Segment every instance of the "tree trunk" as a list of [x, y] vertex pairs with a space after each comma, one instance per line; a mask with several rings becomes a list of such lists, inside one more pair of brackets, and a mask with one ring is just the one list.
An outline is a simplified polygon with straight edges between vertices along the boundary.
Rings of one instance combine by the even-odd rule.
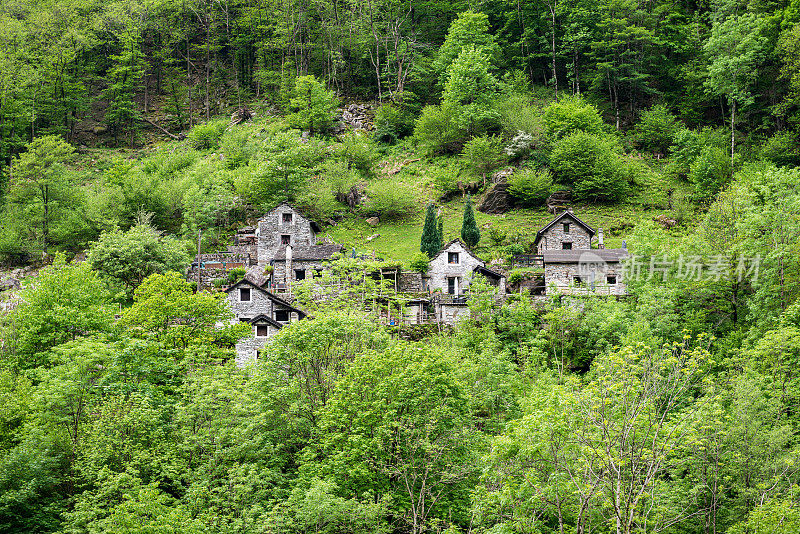
[[737, 101], [733, 100], [731, 110], [731, 164], [733, 169], [734, 160], [735, 140], [735, 126], [736, 106], [736, 102]]

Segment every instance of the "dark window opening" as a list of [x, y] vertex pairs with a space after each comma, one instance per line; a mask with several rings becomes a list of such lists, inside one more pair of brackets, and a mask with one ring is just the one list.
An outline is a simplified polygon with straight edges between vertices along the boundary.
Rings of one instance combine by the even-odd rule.
[[291, 223], [292, 221], [292, 213], [283, 213], [282, 218], [283, 223]]
[[240, 301], [245, 302], [247, 302], [251, 300], [251, 292], [250, 288], [240, 288]]
[[284, 245], [289, 245], [290, 243], [290, 239], [291, 239], [290, 235], [289, 235], [283, 234], [285, 235], [281, 235], [281, 244]]
[[289, 322], [289, 312], [286, 310], [276, 310], [275, 313], [275, 320], [278, 322]]
[[577, 285], [581, 285], [583, 282], [582, 278], [579, 276], [574, 276], [573, 279], [574, 284]]
[[452, 294], [450, 295], [456, 294], [456, 278], [454, 277], [449, 277], [448, 280], [448, 294]]
[[296, 269], [295, 272], [295, 278], [298, 282], [299, 281], [305, 280], [306, 276], [306, 270], [302, 269]]
[[459, 253], [455, 252], [452, 252], [448, 253], [448, 263], [453, 264], [458, 264], [459, 262]]
[[610, 275], [606, 277], [607, 282], [609, 285], [613, 285], [616, 284], [617, 280], [616, 276], [614, 276]]
[[238, 320], [242, 323], [247, 323], [251, 320], [248, 318], [243, 318], [243, 317]]
[[571, 250], [572, 248], [572, 243], [570, 242], [562, 242], [562, 249], [565, 250]]
[[565, 233], [569, 233], [570, 231], [570, 224], [568, 223], [563, 223], [563, 232]]
[[268, 335], [268, 325], [256, 325], [256, 337], [267, 337]]
[[317, 277], [322, 277], [323, 273], [322, 269], [314, 269], [314, 271], [313, 276], [319, 278]]

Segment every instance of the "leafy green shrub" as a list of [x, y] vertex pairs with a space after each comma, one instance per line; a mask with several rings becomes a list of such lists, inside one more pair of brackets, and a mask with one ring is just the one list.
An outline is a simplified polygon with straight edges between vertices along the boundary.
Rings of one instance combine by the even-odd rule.
[[698, 131], [682, 128], [676, 131], [673, 139], [673, 143], [669, 148], [672, 155], [669, 171], [673, 175], [684, 178], [688, 177], [692, 163], [699, 157], [704, 147], [709, 146], [715, 146], [719, 148], [724, 148], [728, 145], [729, 139], [728, 134], [722, 130], [714, 130], [707, 128]]
[[329, 130], [332, 124], [336, 107], [340, 104], [334, 92], [327, 90], [324, 84], [320, 82], [312, 75], [297, 77], [289, 108], [292, 113], [287, 116], [287, 120], [292, 126], [309, 131], [311, 135]]
[[545, 108], [543, 117], [546, 132], [549, 138], [554, 141], [567, 136], [577, 131], [596, 135], [602, 133], [604, 129], [604, 124], [599, 112], [596, 107], [586, 102], [580, 96], [565, 96]]
[[198, 150], [202, 150], [215, 149], [219, 147], [220, 140], [229, 124], [229, 121], [225, 119], [215, 119], [202, 124], [199, 124], [191, 129], [187, 135], [187, 138], [192, 146]]
[[432, 167], [428, 171], [433, 183], [441, 194], [445, 196], [459, 191], [459, 169], [452, 167]]
[[425, 273], [428, 271], [429, 265], [430, 260], [427, 254], [421, 252], [415, 255], [409, 262], [409, 269], [416, 272]]
[[502, 148], [502, 139], [497, 136], [488, 136], [487, 135], [474, 137], [466, 143], [462, 152], [462, 156], [466, 163], [475, 173], [483, 178], [485, 183], [487, 174], [505, 162], [505, 155]]
[[699, 200], [710, 200], [731, 181], [733, 174], [733, 168], [730, 156], [725, 150], [714, 146], [706, 146], [701, 150], [700, 154], [691, 165], [689, 180], [695, 185], [695, 192]]
[[574, 195], [578, 200], [607, 201], [619, 200], [628, 191], [630, 176], [619, 155], [619, 145], [615, 139], [604, 136], [594, 135], [581, 131], [577, 131], [557, 142], [551, 154], [551, 167], [560, 181], [572, 185]]
[[362, 133], [352, 132], [342, 136], [342, 142], [339, 148], [340, 153], [350, 168], [358, 170], [364, 177], [370, 177], [374, 175], [374, 166], [378, 159], [378, 156], [376, 148], [369, 137]]
[[677, 118], [663, 105], [655, 105], [642, 113], [639, 121], [634, 128], [634, 138], [639, 146], [644, 149], [653, 152], [664, 154], [668, 152], [675, 136], [680, 129], [680, 124]]
[[375, 118], [375, 137], [377, 141], [387, 144], [393, 144], [399, 140], [412, 134], [414, 130], [414, 116], [411, 111], [395, 104], [385, 104], [377, 110]]
[[234, 284], [243, 278], [247, 270], [243, 268], [235, 268], [228, 271], [227, 282], [229, 286]]
[[498, 101], [496, 107], [501, 117], [501, 125], [504, 133], [509, 137], [523, 132], [531, 137], [531, 146], [539, 145], [545, 140], [545, 125], [543, 113], [540, 107], [532, 104], [529, 98], [521, 94], [514, 93], [505, 98]]
[[509, 185], [508, 190], [510, 194], [522, 203], [529, 206], [538, 206], [542, 204], [550, 194], [554, 184], [553, 175], [548, 169], [535, 170], [530, 168], [523, 168], [514, 173], [509, 179]]
[[456, 103], [444, 103], [439, 106], [426, 106], [416, 123], [414, 136], [424, 149], [433, 154], [453, 154], [459, 152], [469, 137], [469, 129], [459, 120], [463, 106]]
[[413, 216], [418, 208], [415, 188], [400, 182], [389, 181], [371, 183], [367, 190], [367, 199], [362, 208], [364, 214], [377, 216], [384, 220], [397, 220]]
[[488, 237], [493, 246], [498, 247], [503, 245], [508, 236], [507, 232], [498, 227], [493, 226], [489, 228]]
[[781, 166], [800, 166], [800, 139], [797, 133], [788, 131], [778, 132], [764, 142], [760, 150], [760, 157]]
[[246, 165], [256, 152], [257, 148], [257, 143], [253, 136], [253, 129], [245, 125], [238, 125], [225, 132], [220, 141], [220, 148], [225, 157], [224, 162], [226, 167], [233, 169]]

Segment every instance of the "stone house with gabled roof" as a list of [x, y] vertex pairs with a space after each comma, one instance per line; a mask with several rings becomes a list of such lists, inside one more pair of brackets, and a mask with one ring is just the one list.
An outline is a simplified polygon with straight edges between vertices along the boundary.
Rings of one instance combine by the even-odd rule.
[[278, 296], [252, 281], [245, 278], [226, 289], [229, 305], [235, 316], [235, 320], [253, 325], [253, 336], [240, 341], [236, 346], [236, 361], [238, 366], [243, 366], [256, 360], [259, 352], [270, 337], [282, 327], [306, 317], [306, 313], [293, 305], [290, 301]]
[[429, 292], [439, 292], [452, 295], [462, 295], [468, 287], [475, 268], [484, 266], [485, 262], [473, 254], [460, 239], [454, 239], [448, 243], [430, 260], [427, 275], [427, 288]]
[[283, 202], [259, 219], [256, 232], [258, 247], [258, 265], [263, 268], [270, 264], [271, 260], [275, 257], [279, 250], [283, 250], [286, 246], [299, 247], [312, 247], [317, 245], [317, 235], [320, 231], [318, 224], [304, 215], [287, 202]]
[[534, 241], [534, 248], [537, 254], [541, 254], [545, 251], [562, 250], [586, 250], [591, 249], [592, 239], [596, 233], [594, 229], [575, 215], [572, 210], [568, 209], [560, 214], [538, 232]]

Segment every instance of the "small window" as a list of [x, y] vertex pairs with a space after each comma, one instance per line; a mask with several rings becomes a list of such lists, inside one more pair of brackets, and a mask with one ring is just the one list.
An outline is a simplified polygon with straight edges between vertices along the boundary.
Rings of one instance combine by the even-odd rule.
[[608, 275], [606, 278], [607, 284], [611, 285], [615, 285], [617, 282], [617, 277], [613, 275]]
[[268, 325], [259, 324], [255, 326], [255, 336], [258, 337], [268, 337]]
[[240, 317], [239, 320], [242, 323], [249, 323], [250, 319], [248, 318]]
[[570, 223], [563, 223], [563, 232], [565, 233], [569, 233], [570, 231]]
[[292, 222], [292, 213], [283, 213], [282, 216], [282, 220], [284, 224], [291, 224]]
[[317, 278], [322, 277], [323, 273], [322, 269], [314, 269], [313, 277]]
[[581, 277], [579, 276], [575, 276], [574, 275], [573, 280], [574, 285], [582, 285], [583, 283], [583, 281]]
[[280, 322], [284, 323], [289, 322], [289, 311], [287, 310], [276, 310], [275, 313], [275, 321]]
[[296, 269], [295, 272], [295, 278], [298, 282], [299, 281], [305, 280], [306, 276], [306, 270], [304, 269]]
[[284, 245], [290, 245], [291, 237], [290, 235], [286, 234], [282, 235], [281, 236], [281, 244]]
[[452, 294], [450, 295], [456, 294], [456, 277], [448, 277], [448, 294]]
[[243, 302], [249, 302], [251, 299], [251, 289], [249, 288], [240, 288], [240, 301]]
[[448, 253], [448, 263], [451, 264], [458, 264], [459, 262], [459, 253], [455, 252], [452, 252]]
[[562, 249], [565, 250], [571, 250], [572, 248], [572, 243], [570, 242], [562, 242]]

